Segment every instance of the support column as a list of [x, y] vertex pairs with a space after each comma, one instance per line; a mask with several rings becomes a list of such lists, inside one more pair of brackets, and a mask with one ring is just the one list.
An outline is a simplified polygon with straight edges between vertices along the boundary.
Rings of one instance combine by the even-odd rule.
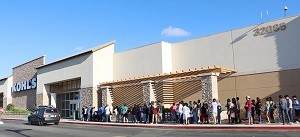
[[143, 86], [143, 99], [144, 103], [149, 104], [151, 102], [156, 102], [155, 88], [153, 87], [155, 82], [150, 80], [148, 81], [142, 81], [141, 83]]
[[218, 83], [217, 79], [219, 75], [219, 73], [206, 73], [198, 75], [200, 76], [201, 84], [202, 100], [210, 105], [212, 103], [212, 99], [214, 99], [214, 97], [217, 101], [218, 99]]
[[102, 96], [102, 106], [106, 106], [107, 105], [112, 106], [113, 100], [112, 99], [111, 88], [112, 90], [111, 86], [102, 86], [104, 87], [99, 87], [101, 88]]
[[50, 96], [51, 100], [50, 99], [51, 106], [52, 106], [56, 108], [56, 99], [57, 101], [56, 95], [58, 94], [54, 93], [50, 93], [51, 98]]

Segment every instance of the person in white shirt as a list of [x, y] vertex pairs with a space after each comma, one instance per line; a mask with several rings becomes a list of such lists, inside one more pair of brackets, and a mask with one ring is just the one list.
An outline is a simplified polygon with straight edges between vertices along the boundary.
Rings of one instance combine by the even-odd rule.
[[292, 111], [293, 113], [293, 103], [291, 99], [290, 99], [288, 95], [285, 95], [285, 99], [287, 100], [288, 114], [290, 118], [290, 123], [291, 125], [293, 121], [294, 123], [293, 115]]
[[218, 103], [217, 104], [216, 99], [213, 99], [213, 101], [211, 105], [212, 113], [214, 124], [218, 123], [217, 122], [217, 117], [218, 109], [217, 111]]
[[188, 114], [190, 114], [190, 110], [187, 103], [186, 102], [183, 106], [182, 110], [183, 112], [183, 124], [185, 125], [189, 124], [189, 119], [190, 115]]
[[113, 107], [112, 109], [111, 105], [108, 104], [105, 108], [106, 122], [110, 122], [110, 119], [112, 118], [110, 118], [113, 112]]
[[179, 119], [180, 123], [184, 124], [183, 123], [183, 104], [182, 103], [184, 102], [180, 102], [178, 107]]

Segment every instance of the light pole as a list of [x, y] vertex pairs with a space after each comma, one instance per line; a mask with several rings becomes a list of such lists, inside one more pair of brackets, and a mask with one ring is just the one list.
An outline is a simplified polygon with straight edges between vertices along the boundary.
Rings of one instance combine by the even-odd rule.
[[286, 13], [288, 9], [288, 7], [286, 6], [284, 6], [284, 17], [286, 17]]

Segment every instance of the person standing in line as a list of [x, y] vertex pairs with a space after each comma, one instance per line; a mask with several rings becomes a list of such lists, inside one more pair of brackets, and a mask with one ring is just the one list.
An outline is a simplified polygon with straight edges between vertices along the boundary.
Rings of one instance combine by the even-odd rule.
[[252, 116], [251, 112], [252, 114], [252, 103], [250, 97], [251, 96], [246, 96], [246, 101], [245, 105], [248, 122], [248, 125], [252, 125], [253, 124], [253, 120]]
[[218, 107], [218, 103], [217, 103], [215, 98], [214, 97], [212, 104], [211, 105], [212, 113], [213, 121], [214, 123], [212, 124], [216, 125], [217, 123], [217, 119]]
[[163, 113], [164, 109], [163, 105], [159, 100], [158, 102], [158, 119], [160, 120], [158, 120], [162, 125], [163, 121]]
[[113, 112], [113, 110], [112, 106], [108, 104], [108, 106], [107, 104], [105, 108], [106, 122], [111, 122], [111, 116]]
[[256, 103], [254, 99], [252, 100], [250, 101], [252, 101], [252, 105], [251, 109], [252, 121], [254, 125], [254, 122], [255, 118], [254, 120], [255, 114], [255, 107]]
[[192, 113], [192, 119], [193, 119], [191, 123], [196, 124], [198, 120], [197, 117], [198, 108], [197, 107], [197, 102], [195, 101], [193, 102]]
[[120, 107], [116, 106], [115, 105], [114, 111], [113, 109], [116, 120], [115, 122], [118, 123], [119, 121], [119, 112], [118, 108]]
[[183, 104], [183, 109], [182, 107], [183, 113], [183, 125], [188, 125], [189, 123], [189, 119], [190, 115], [189, 117], [190, 111], [190, 110], [187, 103]]
[[177, 107], [175, 103], [172, 103], [174, 104], [170, 107], [172, 118], [173, 123], [176, 123], [177, 120], [176, 115], [176, 111]]
[[297, 123], [299, 123], [300, 119], [300, 104], [296, 96], [295, 95], [291, 98], [293, 98], [293, 106], [295, 110], [296, 122]]
[[270, 123], [270, 103], [269, 98], [266, 98], [265, 108], [265, 112], [268, 123]]
[[200, 123], [203, 124], [205, 123], [207, 114], [206, 115], [207, 111], [206, 113], [207, 110], [205, 106], [206, 103], [202, 103], [204, 104], [202, 105], [200, 113], [201, 113], [200, 119]]
[[287, 101], [282, 95], [279, 95], [279, 107], [281, 115], [281, 120], [283, 123], [284, 126], [285, 124], [285, 117], [287, 117], [289, 124], [290, 122], [290, 118], [288, 114], [288, 110]]
[[228, 97], [227, 102], [225, 107], [227, 108], [228, 122], [229, 125], [231, 122], [230, 110], [232, 105], [231, 101]]
[[287, 100], [288, 114], [290, 118], [290, 123], [291, 125], [293, 121], [294, 123], [293, 114], [293, 103], [289, 96], [287, 95], [285, 95], [285, 99]]
[[134, 121], [133, 121], [136, 125], [138, 122], [138, 107], [135, 103], [134, 106], [131, 111], [133, 113], [131, 113], [133, 116]]
[[237, 123], [241, 123], [240, 113], [241, 107], [240, 100], [239, 102], [239, 97], [236, 97], [236, 109], [237, 107], [236, 119]]
[[200, 108], [201, 110], [201, 102], [202, 101], [198, 100], [197, 104], [197, 108], [198, 112], [197, 110], [198, 123], [200, 123], [200, 119], [201, 113]]
[[82, 116], [81, 114], [81, 120], [84, 121], [85, 121], [85, 116], [84, 118], [85, 110], [85, 106], [83, 106], [81, 112]]
[[99, 121], [103, 122], [105, 118], [105, 109], [102, 105], [98, 110]]
[[216, 103], [218, 103], [217, 108], [217, 124], [221, 124], [221, 118], [222, 108], [220, 100]]
[[123, 123], [126, 123], [124, 122], [128, 123], [128, 106], [124, 103], [125, 104], [121, 105], [120, 110], [121, 111], [122, 119]]
[[155, 102], [150, 102], [148, 107], [149, 109], [149, 123], [152, 123], [153, 118], [152, 111], [152, 107], [154, 103]]
[[258, 123], [261, 124], [262, 122], [262, 103], [260, 98], [259, 97], [255, 98], [257, 99], [257, 101], [255, 105], [256, 115], [257, 113], [258, 119]]
[[179, 114], [179, 120], [182, 125], [183, 123], [183, 109], [182, 111], [183, 107], [183, 102], [179, 102], [178, 112]]
[[236, 99], [234, 98], [232, 98], [232, 99], [231, 103], [232, 101], [230, 108], [230, 114], [231, 120], [231, 124], [235, 124], [236, 122], [236, 114], [237, 110], [236, 107], [237, 109], [236, 104]]
[[88, 116], [87, 121], [92, 121], [91, 117], [92, 115], [92, 106], [91, 103], [87, 109], [87, 114]]
[[150, 112], [149, 108], [145, 102], [143, 109], [145, 117], [144, 115], [144, 124], [150, 123], [149, 122], [149, 112], [150, 114], [149, 110]]
[[84, 121], [88, 121], [88, 107], [86, 105], [84, 108]]
[[274, 112], [274, 111], [276, 108], [276, 104], [273, 100], [272, 97], [269, 97], [269, 100], [270, 106], [269, 110], [270, 114], [269, 112], [270, 117], [270, 121], [271, 123], [275, 123]]
[[152, 113], [152, 123], [150, 124], [155, 124], [153, 123], [157, 124], [158, 120], [158, 115], [159, 111], [158, 113], [159, 109], [158, 106], [156, 104], [155, 102], [151, 109]]

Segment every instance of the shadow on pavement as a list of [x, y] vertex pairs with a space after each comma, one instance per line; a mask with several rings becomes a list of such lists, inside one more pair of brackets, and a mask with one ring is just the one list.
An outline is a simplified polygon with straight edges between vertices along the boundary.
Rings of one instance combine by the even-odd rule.
[[24, 129], [14, 130], [6, 129], [5, 131], [13, 132], [23, 136], [26, 137], [32, 137], [27, 135], [26, 135], [21, 132], [31, 130], [33, 129]]

